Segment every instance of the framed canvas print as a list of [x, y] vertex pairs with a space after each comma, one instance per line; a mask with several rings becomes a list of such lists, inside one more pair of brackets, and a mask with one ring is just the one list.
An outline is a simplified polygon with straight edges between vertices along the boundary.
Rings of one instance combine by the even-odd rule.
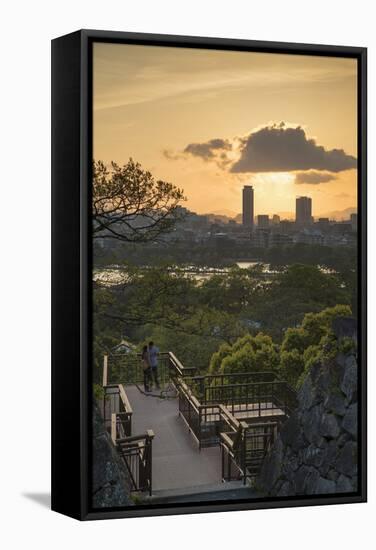
[[366, 501], [366, 50], [362, 48], [153, 35], [83, 30], [52, 40], [52, 207], [53, 211], [52, 414], [52, 509], [79, 519], [93, 519], [356, 502]]

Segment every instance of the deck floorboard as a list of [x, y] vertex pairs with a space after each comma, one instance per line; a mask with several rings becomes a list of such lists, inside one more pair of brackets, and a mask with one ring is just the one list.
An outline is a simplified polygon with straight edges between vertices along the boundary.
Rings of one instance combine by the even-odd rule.
[[152, 475], [153, 490], [185, 488], [221, 482], [221, 456], [219, 447], [214, 447], [198, 450], [198, 445], [185, 423], [178, 415], [178, 405], [177, 398], [162, 399], [151, 395], [143, 395], [136, 386], [126, 386], [126, 392], [133, 410], [132, 423], [132, 433], [136, 435], [144, 432], [148, 429], [152, 429], [156, 435], [153, 441]]

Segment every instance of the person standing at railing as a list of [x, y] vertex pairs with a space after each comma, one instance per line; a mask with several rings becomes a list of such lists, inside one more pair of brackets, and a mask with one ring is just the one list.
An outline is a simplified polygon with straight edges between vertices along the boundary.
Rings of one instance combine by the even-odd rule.
[[158, 376], [158, 361], [159, 349], [151, 340], [149, 343], [148, 349], [149, 357], [149, 361], [151, 368], [152, 377], [154, 380], [157, 389], [160, 389], [159, 381]]
[[143, 374], [144, 388], [145, 392], [149, 392], [151, 391], [152, 381], [151, 369], [149, 353], [148, 348], [149, 347], [145, 345], [143, 348], [141, 356], [142, 362]]

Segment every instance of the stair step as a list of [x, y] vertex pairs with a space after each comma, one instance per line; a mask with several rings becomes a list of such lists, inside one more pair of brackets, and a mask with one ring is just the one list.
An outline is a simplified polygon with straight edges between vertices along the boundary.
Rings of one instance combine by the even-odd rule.
[[155, 503], [194, 502], [224, 500], [232, 500], [240, 498], [251, 498], [256, 496], [256, 491], [247, 485], [244, 485], [242, 481], [232, 481], [223, 483], [203, 485], [180, 489], [160, 490], [154, 491], [152, 496], [147, 498], [150, 502]]

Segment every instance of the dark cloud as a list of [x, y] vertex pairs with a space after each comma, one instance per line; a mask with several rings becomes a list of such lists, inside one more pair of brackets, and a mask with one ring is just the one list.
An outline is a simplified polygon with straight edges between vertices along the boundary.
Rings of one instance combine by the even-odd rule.
[[325, 183], [337, 179], [337, 176], [331, 173], [327, 172], [311, 171], [306, 172], [299, 172], [296, 174], [295, 181], [296, 184], [311, 184], [315, 185], [316, 184]]
[[240, 148], [241, 154], [239, 160], [232, 165], [231, 172], [239, 173], [248, 172], [278, 172], [315, 169], [320, 170], [327, 170], [331, 172], [337, 172], [357, 167], [356, 158], [345, 153], [343, 149], [337, 149], [327, 150], [316, 143], [314, 139], [308, 139], [302, 127], [293, 128], [287, 127], [282, 123], [262, 128], [242, 139]]
[[188, 153], [194, 156], [200, 157], [204, 160], [211, 160], [217, 157], [218, 152], [231, 150], [232, 146], [230, 142], [226, 140], [219, 138], [214, 138], [207, 142], [201, 143], [194, 143], [188, 144], [184, 150], [184, 153]]
[[184, 157], [183, 156], [181, 153], [176, 153], [173, 151], [169, 149], [163, 149], [162, 152], [163, 156], [169, 160], [178, 160]]

